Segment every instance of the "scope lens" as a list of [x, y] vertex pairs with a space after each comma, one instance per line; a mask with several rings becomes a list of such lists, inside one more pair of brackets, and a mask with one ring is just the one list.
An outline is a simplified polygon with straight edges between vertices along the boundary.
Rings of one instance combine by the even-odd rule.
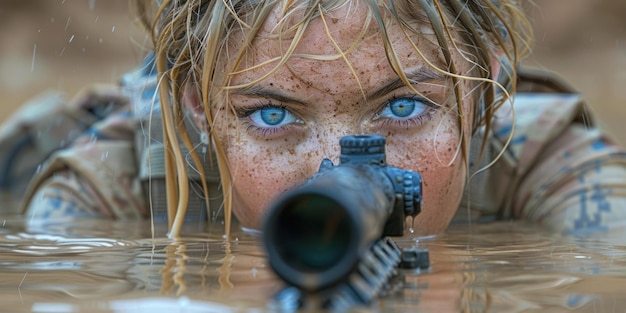
[[284, 261], [295, 269], [305, 272], [317, 272], [329, 269], [336, 265], [348, 253], [354, 226], [345, 208], [328, 196], [316, 194], [305, 194], [293, 198], [285, 206], [277, 225], [284, 225], [279, 229], [274, 230], [276, 234], [277, 251]]

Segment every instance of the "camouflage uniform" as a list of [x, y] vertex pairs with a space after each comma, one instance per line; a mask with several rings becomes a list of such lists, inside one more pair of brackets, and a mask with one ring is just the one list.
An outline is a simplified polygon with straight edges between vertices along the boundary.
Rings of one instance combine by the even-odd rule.
[[[561, 232], [578, 232], [626, 226], [626, 153], [601, 131], [586, 120], [585, 106], [580, 96], [545, 73], [521, 71], [518, 92], [515, 97], [515, 126], [507, 105], [497, 112], [491, 135], [481, 158], [482, 131], [478, 131], [472, 140], [470, 156], [470, 171], [473, 175], [467, 186], [456, 221], [486, 221], [500, 219], [523, 219], [543, 224]], [[65, 118], [78, 112], [106, 112], [106, 118], [97, 115], [95, 123], [76, 139], [75, 126], [92, 123], [94, 119], [73, 123], [70, 127], [55, 128], [48, 121], [45, 128], [41, 126], [47, 116], [13, 117], [16, 122], [5, 127], [13, 130], [26, 128], [37, 129], [41, 136], [53, 136], [55, 140], [47, 141], [47, 150], [36, 155], [43, 159], [53, 150], [60, 147], [37, 172], [26, 194], [26, 214], [33, 219], [81, 216], [104, 216], [108, 218], [150, 217], [147, 194], [149, 177], [163, 182], [161, 132], [146, 128], [148, 115], [153, 117], [153, 125], [159, 124], [159, 107], [152, 105], [156, 99], [156, 80], [147, 63], [144, 68], [125, 76], [120, 87], [131, 102], [118, 99], [103, 106], [97, 98], [62, 112], [57, 118]], [[162, 183], [152, 183], [153, 206], [164, 205]], [[214, 167], [206, 166], [212, 193], [219, 193], [219, 178]], [[43, 100], [32, 104], [29, 110], [36, 111], [45, 105], [53, 108], [63, 106], [61, 101], [47, 103]], [[164, 207], [151, 213], [158, 218], [163, 218]], [[5, 169], [12, 167], [10, 158], [4, 157]], [[501, 157], [492, 166], [484, 168], [501, 153]], [[503, 149], [514, 128], [510, 144]], [[206, 213], [189, 214], [193, 219]], [[63, 146], [71, 139], [74, 143], [68, 147]], [[25, 164], [39, 164], [26, 159]], [[145, 141], [148, 132], [152, 138]]]

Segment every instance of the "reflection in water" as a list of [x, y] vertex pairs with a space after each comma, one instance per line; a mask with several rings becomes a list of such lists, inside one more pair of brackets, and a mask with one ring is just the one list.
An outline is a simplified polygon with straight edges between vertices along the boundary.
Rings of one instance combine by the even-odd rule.
[[[231, 241], [224, 241], [220, 228], [209, 233], [202, 227], [192, 226], [184, 231], [184, 239], [175, 242], [163, 236], [152, 239], [150, 223], [146, 221], [120, 222], [82, 220], [27, 227], [19, 216], [0, 219], [0, 301], [13, 311], [97, 312], [162, 311], [258, 312], [268, 310], [268, 299], [280, 289], [281, 285], [268, 268], [260, 244], [254, 236], [243, 233], [234, 233]], [[571, 310], [587, 312], [623, 312], [626, 307], [626, 245], [595, 238], [567, 238], [554, 236], [525, 225], [500, 223], [488, 225], [474, 225], [471, 230], [458, 226], [451, 228], [447, 234], [434, 238], [422, 239], [403, 238], [398, 240], [400, 246], [418, 245], [429, 249], [432, 269], [426, 273], [404, 272], [403, 287], [364, 310], [378, 312], [413, 312], [417, 309], [426, 312], [529, 312]], [[159, 234], [167, 225], [156, 225]]]

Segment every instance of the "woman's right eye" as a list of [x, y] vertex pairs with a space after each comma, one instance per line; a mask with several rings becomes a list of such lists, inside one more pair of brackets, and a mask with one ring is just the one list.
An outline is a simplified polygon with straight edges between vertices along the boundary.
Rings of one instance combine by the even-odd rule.
[[246, 109], [240, 117], [244, 118], [249, 127], [263, 135], [274, 134], [278, 133], [293, 124], [303, 124], [303, 121], [287, 109], [283, 107], [270, 104], [266, 104], [258, 107]]
[[295, 116], [285, 109], [280, 107], [265, 107], [252, 112], [249, 117], [257, 126], [264, 127], [279, 127], [296, 121]]

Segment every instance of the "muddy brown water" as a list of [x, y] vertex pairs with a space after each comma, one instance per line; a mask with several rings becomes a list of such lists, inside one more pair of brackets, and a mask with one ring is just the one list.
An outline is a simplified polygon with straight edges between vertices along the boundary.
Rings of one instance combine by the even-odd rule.
[[[153, 237], [151, 223], [147, 221], [122, 221], [82, 220], [50, 222], [43, 224], [30, 223], [20, 216], [11, 216], [1, 219], [0, 238], [0, 311], [67, 312], [274, 312], [276, 307], [271, 297], [284, 286], [269, 269], [258, 237], [242, 232], [234, 232], [229, 240], [225, 240], [218, 225], [212, 225], [212, 231], [200, 225], [187, 225], [182, 239], [174, 241], [158, 235]], [[494, 223], [470, 226], [454, 225], [444, 234], [429, 238], [395, 238], [401, 247], [415, 246], [430, 249], [431, 269], [423, 272], [403, 271], [402, 287], [368, 306], [355, 309], [360, 312], [523, 312], [626, 312], [626, 246], [619, 240], [608, 240], [606, 235], [577, 237], [559, 236], [524, 223]], [[166, 225], [154, 224], [155, 233], [164, 233]], [[612, 238], [624, 238], [623, 234]]]

